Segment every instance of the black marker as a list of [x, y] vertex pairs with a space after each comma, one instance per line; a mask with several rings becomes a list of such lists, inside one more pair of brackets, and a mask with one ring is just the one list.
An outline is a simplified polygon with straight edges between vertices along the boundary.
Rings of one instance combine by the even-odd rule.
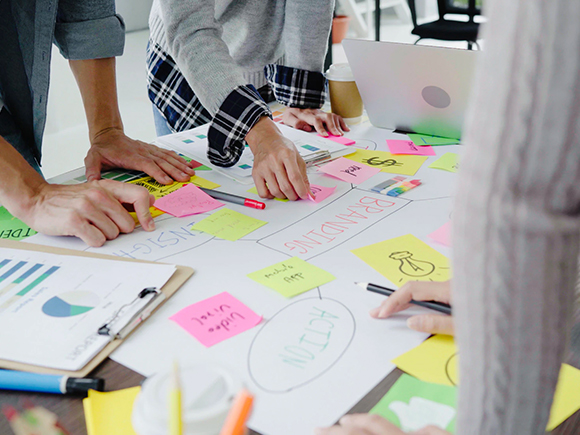
[[[450, 305], [438, 302], [432, 302], [411, 300], [410, 303], [416, 305], [432, 309], [439, 312], [449, 315], [453, 313]], [[395, 290], [384, 287], [374, 284], [362, 282], [356, 282], [357, 285], [369, 291], [377, 293], [382, 295], [389, 296], [393, 294]]]

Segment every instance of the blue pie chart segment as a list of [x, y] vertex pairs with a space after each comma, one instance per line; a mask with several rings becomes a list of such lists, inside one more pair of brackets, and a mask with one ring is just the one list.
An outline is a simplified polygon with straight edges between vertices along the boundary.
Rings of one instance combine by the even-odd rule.
[[98, 296], [91, 292], [83, 291], [71, 291], [51, 298], [43, 305], [42, 310], [44, 314], [53, 317], [70, 317], [86, 313], [96, 307], [99, 302]]

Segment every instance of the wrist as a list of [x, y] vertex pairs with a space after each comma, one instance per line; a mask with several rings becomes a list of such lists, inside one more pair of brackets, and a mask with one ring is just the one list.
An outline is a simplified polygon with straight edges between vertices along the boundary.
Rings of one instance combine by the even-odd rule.
[[110, 135], [117, 135], [119, 134], [124, 135], [124, 129], [122, 123], [113, 125], [105, 126], [97, 130], [89, 130], [89, 136], [90, 142], [92, 145], [95, 141], [103, 136]]
[[257, 149], [264, 147], [271, 143], [273, 138], [283, 136], [273, 121], [267, 116], [262, 116], [258, 122], [250, 129], [245, 139], [253, 153]]

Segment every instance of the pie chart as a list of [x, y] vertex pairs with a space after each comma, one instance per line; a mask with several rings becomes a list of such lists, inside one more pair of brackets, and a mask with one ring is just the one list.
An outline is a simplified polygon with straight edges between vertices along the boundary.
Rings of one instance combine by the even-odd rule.
[[70, 291], [51, 298], [43, 305], [42, 310], [44, 314], [53, 317], [71, 317], [85, 313], [91, 310], [97, 306], [99, 302], [99, 297], [94, 293], [86, 291]]

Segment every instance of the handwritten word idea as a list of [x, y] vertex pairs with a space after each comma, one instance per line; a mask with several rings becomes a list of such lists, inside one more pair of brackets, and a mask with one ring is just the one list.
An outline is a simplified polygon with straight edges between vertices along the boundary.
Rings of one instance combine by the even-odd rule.
[[249, 274], [248, 277], [259, 283], [271, 288], [286, 297], [292, 297], [329, 282], [335, 279], [333, 275], [297, 257], [292, 258]]
[[218, 343], [252, 328], [261, 322], [262, 318], [237, 299], [227, 292], [223, 292], [217, 295], [191, 305], [181, 310], [170, 318], [206, 347], [210, 347]]

